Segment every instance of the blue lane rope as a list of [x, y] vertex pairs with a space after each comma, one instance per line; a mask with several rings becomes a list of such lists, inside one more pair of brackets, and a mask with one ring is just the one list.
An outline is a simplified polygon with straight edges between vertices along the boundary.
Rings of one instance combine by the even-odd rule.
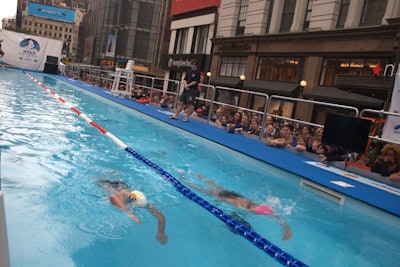
[[42, 87], [52, 95], [73, 111], [79, 116], [84, 118], [91, 125], [110, 138], [127, 152], [137, 159], [153, 169], [166, 181], [173, 185], [177, 191], [185, 197], [189, 199], [208, 211], [227, 225], [231, 229], [238, 234], [242, 236], [254, 245], [284, 266], [302, 267], [309, 266], [295, 258], [255, 232], [231, 216], [207, 201], [192, 191], [166, 171], [148, 159], [138, 153], [126, 145], [118, 138], [96, 123], [64, 99], [58, 96], [56, 93], [27, 73], [23, 71], [28, 77]]

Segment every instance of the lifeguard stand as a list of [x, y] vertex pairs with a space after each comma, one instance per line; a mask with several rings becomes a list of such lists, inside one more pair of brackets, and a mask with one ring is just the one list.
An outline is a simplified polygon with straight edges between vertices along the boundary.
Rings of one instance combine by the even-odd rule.
[[125, 69], [120, 68], [116, 68], [116, 71], [114, 75], [113, 86], [112, 84], [111, 94], [115, 96], [127, 97], [131, 97], [132, 93], [135, 76], [134, 77], [134, 72], [132, 69], [134, 64], [134, 60], [129, 60], [127, 64]]

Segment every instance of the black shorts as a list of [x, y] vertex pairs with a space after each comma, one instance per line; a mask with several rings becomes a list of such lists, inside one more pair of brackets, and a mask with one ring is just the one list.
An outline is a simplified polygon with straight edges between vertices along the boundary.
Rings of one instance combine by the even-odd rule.
[[188, 90], [183, 90], [185, 91], [181, 94], [180, 101], [186, 105], [194, 105], [196, 100], [196, 91], [192, 89]]

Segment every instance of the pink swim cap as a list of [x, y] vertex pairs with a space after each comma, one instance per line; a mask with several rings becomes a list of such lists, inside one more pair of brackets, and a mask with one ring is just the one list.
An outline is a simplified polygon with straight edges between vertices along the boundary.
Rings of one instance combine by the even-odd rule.
[[258, 206], [254, 209], [255, 213], [262, 215], [269, 215], [273, 213], [273, 210], [267, 205], [261, 205], [259, 206]]

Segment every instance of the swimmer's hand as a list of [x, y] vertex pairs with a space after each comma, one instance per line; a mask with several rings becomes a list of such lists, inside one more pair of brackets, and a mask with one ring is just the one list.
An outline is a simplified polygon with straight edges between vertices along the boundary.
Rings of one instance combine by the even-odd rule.
[[168, 239], [167, 235], [163, 232], [158, 232], [156, 236], [156, 239], [162, 244], [166, 244], [168, 240]]
[[289, 227], [287, 226], [284, 227], [285, 231], [285, 232], [282, 239], [286, 241], [290, 239], [291, 239], [292, 235], [292, 233]]
[[131, 212], [127, 212], [128, 216], [134, 221], [139, 224], [142, 224], [142, 222], [136, 215]]

